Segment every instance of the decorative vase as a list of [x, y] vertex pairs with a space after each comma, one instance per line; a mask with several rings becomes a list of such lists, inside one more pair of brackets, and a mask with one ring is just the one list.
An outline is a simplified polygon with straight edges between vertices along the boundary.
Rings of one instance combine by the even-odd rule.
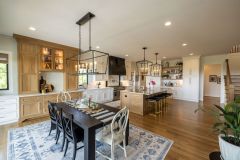
[[218, 137], [219, 141], [219, 145], [222, 158], [225, 160], [239, 160], [240, 158], [240, 147], [232, 144], [226, 141], [222, 138], [225, 135], [219, 135]]

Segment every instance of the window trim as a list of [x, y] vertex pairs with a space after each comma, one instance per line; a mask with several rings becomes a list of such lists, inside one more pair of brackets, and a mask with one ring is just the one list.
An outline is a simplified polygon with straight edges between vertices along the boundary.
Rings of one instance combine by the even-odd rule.
[[[0, 87], [0, 91], [4, 91], [9, 90], [9, 60], [7, 64], [6, 63], [7, 75], [7, 88], [1, 89]], [[9, 55], [8, 53], [8, 57], [9, 59]], [[5, 53], [4, 52], [4, 54], [5, 54]]]

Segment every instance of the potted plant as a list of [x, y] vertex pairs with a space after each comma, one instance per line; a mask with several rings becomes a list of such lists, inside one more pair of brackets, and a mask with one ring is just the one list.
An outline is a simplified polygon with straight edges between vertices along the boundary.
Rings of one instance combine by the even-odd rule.
[[[217, 121], [213, 126], [214, 130], [219, 133], [218, 140], [219, 138], [219, 144], [221, 155], [224, 160], [240, 160], [240, 103], [237, 103], [237, 101], [229, 103], [223, 108], [217, 105], [213, 105], [217, 108], [217, 110], [211, 109], [211, 111], [215, 117], [216, 115]], [[201, 108], [201, 110], [206, 110]]]

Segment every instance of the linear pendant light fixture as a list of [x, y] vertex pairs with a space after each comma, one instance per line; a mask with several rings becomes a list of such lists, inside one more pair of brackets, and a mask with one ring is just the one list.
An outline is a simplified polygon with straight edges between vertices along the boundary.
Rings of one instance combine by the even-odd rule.
[[156, 63], [151, 65], [150, 68], [151, 66], [151, 70], [150, 73], [151, 71], [150, 75], [153, 76], [160, 76], [161, 74], [161, 64], [158, 64], [157, 59], [158, 53], [155, 53], [156, 59]]
[[146, 76], [150, 74], [149, 71], [150, 73], [150, 67], [152, 64], [152, 62], [147, 60], [146, 61], [145, 55], [145, 51], [147, 48], [148, 47], [143, 47], [144, 53], [144, 59], [140, 61], [136, 62], [136, 64], [139, 75], [144, 76]]
[[[106, 74], [107, 70], [108, 62], [109, 58], [109, 54], [101, 51], [95, 50], [92, 49], [91, 42], [91, 20], [96, 16], [90, 12], [89, 12], [84, 16], [81, 19], [75, 23], [79, 25], [79, 52], [77, 55], [77, 56], [70, 57], [69, 60], [77, 61], [77, 64], [75, 65], [75, 69], [77, 73], [77, 75], [88, 75], [102, 74]], [[88, 50], [84, 51], [83, 50], [81, 47], [81, 27], [88, 22], [89, 24], [89, 46]]]

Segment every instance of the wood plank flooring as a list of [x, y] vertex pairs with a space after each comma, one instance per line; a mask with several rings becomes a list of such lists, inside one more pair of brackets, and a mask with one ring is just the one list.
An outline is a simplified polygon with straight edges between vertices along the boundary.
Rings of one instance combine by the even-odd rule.
[[[167, 156], [165, 160], [207, 160], [210, 152], [219, 150], [217, 138], [217, 135], [212, 132], [212, 126], [214, 119], [207, 114], [203, 112], [199, 112], [195, 114], [194, 111], [200, 104], [192, 102], [178, 100], [174, 100], [170, 99], [168, 109], [166, 113], [158, 117], [154, 117], [149, 115], [143, 117], [135, 114], [130, 114], [130, 123], [144, 129], [163, 136], [167, 138], [172, 139], [174, 143]], [[0, 126], [0, 160], [6, 160], [7, 148], [7, 132], [9, 128], [19, 127], [27, 125], [32, 124], [46, 120], [48, 118], [42, 118], [40, 119], [27, 121], [21, 124], [15, 124]], [[219, 104], [219, 99], [217, 98], [205, 97], [202, 105], [205, 107], [211, 107], [215, 104]]]

